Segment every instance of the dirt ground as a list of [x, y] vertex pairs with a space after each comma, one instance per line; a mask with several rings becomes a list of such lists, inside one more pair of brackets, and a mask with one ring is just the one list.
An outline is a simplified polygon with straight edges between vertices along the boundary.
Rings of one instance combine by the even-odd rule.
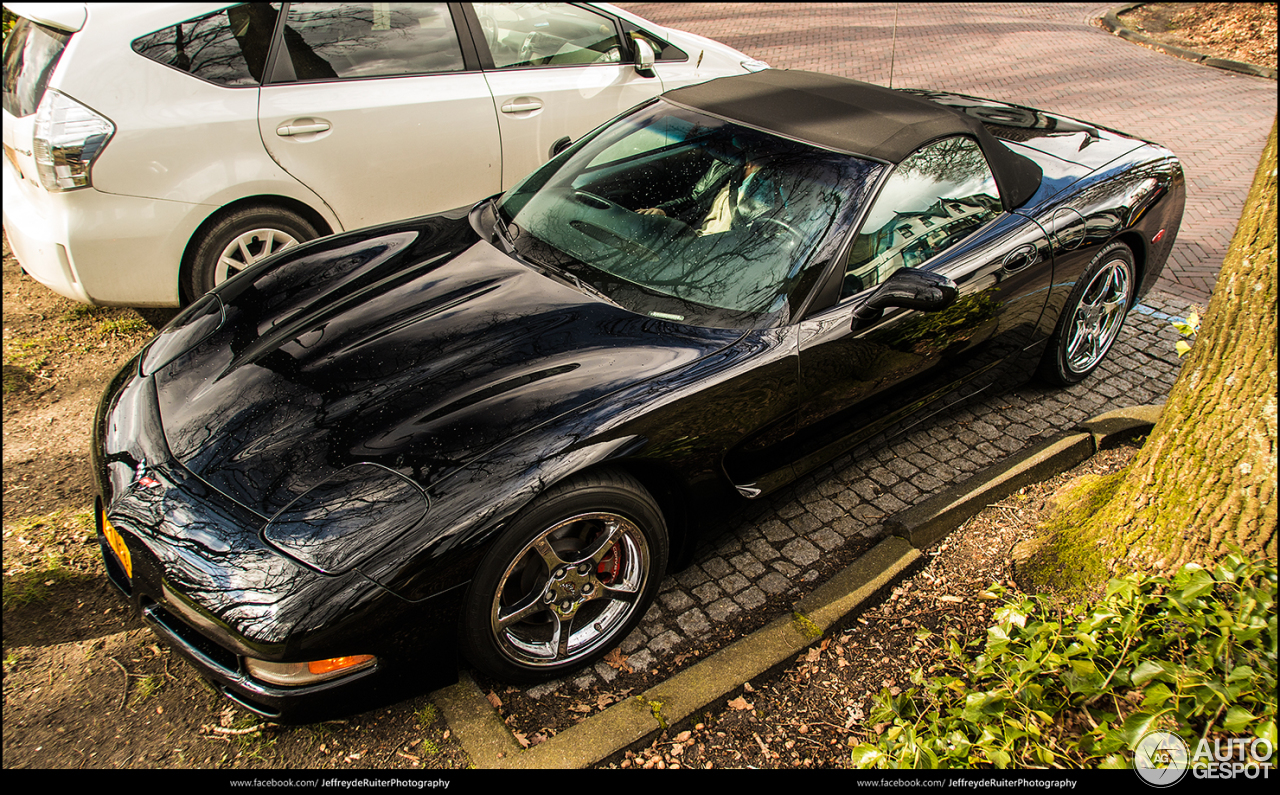
[[[304, 727], [276, 728], [230, 706], [132, 617], [102, 576], [91, 511], [92, 490], [88, 467], [88, 431], [101, 390], [171, 313], [87, 307], [57, 296], [21, 273], [5, 242], [3, 268], [3, 626], [4, 768], [34, 768], [459, 769], [470, 762], [426, 695], [345, 720]], [[677, 727], [647, 747], [606, 762], [604, 767], [847, 767], [849, 747], [876, 727], [866, 725], [871, 697], [882, 687], [902, 688], [911, 669], [936, 663], [938, 647], [915, 638], [920, 627], [981, 638], [992, 609], [981, 593], [993, 582], [1009, 582], [1008, 550], [1031, 532], [1038, 512], [1065, 476], [1025, 490], [983, 513], [928, 553], [928, 564], [846, 632], [825, 639], [783, 672], [746, 689], [692, 727]], [[579, 693], [535, 703], [494, 686], [492, 695], [514, 730], [532, 744], [627, 695], [621, 690]], [[1251, 42], [1243, 49], [1213, 54], [1259, 63], [1275, 65], [1275, 4], [1198, 4], [1215, 7], [1210, 24]], [[1123, 465], [1134, 448], [1126, 447], [1094, 457], [1082, 469], [1109, 470]], [[639, 688], [669, 672], [638, 672], [627, 687]], [[690, 649], [684, 662], [691, 662], [702, 650]], [[1249, 21], [1262, 8], [1262, 22]]]
[[1277, 69], [1277, 5], [1273, 3], [1147, 3], [1120, 16], [1127, 27], [1165, 43], [1218, 57]]

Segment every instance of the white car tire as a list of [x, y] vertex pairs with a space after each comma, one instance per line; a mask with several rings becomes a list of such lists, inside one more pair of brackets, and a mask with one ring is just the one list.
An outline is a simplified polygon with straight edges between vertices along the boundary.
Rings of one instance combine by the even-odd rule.
[[274, 254], [317, 237], [319, 233], [313, 224], [296, 213], [283, 208], [270, 206], [255, 206], [233, 210], [218, 218], [199, 234], [191, 250], [190, 261], [183, 271], [181, 287], [184, 299], [192, 301], [232, 276]]

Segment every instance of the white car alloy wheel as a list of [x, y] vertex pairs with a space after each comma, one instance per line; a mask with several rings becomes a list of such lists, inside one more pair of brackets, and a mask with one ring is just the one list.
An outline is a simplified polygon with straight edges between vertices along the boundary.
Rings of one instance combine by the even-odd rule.
[[288, 233], [278, 229], [260, 228], [248, 231], [238, 236], [227, 245], [219, 256], [214, 270], [213, 281], [215, 286], [239, 272], [269, 256], [298, 244], [300, 241]]
[[295, 212], [276, 206], [250, 206], [214, 217], [197, 236], [198, 243], [190, 250], [189, 261], [184, 266], [181, 287], [185, 300], [191, 301], [240, 272], [275, 254], [318, 237], [320, 233], [313, 224]]

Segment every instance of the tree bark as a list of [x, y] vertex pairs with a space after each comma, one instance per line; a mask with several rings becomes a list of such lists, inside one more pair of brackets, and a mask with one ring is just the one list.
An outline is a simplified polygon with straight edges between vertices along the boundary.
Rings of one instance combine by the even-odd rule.
[[1111, 577], [1135, 571], [1169, 575], [1188, 561], [1208, 564], [1236, 550], [1252, 557], [1276, 557], [1277, 417], [1277, 134], [1274, 126], [1198, 335], [1156, 426], [1131, 465], [1123, 474], [1077, 490], [1061, 511], [1044, 526], [1045, 533], [1028, 560], [1019, 566], [1019, 578], [1027, 588], [1082, 594], [1095, 591]]

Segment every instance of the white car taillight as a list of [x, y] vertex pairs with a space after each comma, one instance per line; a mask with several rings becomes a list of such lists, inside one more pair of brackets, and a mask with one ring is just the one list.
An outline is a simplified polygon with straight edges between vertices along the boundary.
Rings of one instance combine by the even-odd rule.
[[87, 107], [56, 91], [50, 90], [45, 93], [37, 110], [34, 128], [33, 153], [41, 183], [48, 191], [67, 191], [89, 186], [91, 166], [114, 133], [116, 128], [110, 121]]

